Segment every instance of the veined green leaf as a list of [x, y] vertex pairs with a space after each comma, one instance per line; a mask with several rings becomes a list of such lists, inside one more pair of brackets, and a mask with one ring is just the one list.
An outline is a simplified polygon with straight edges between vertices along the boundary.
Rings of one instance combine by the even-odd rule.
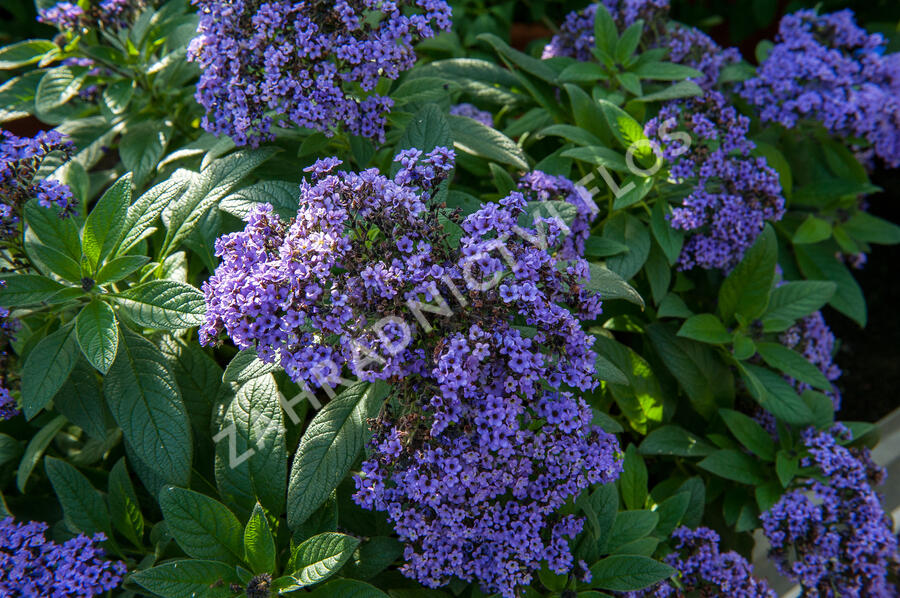
[[312, 420], [302, 438], [293, 463], [289, 482], [287, 511], [289, 527], [296, 530], [325, 500], [349, 470], [370, 434], [367, 419], [376, 416], [390, 388], [384, 383], [371, 384], [362, 382], [350, 387], [329, 402]]
[[168, 530], [185, 553], [195, 558], [216, 560], [236, 565], [243, 560], [243, 538], [242, 528], [236, 517], [223, 505], [217, 501], [202, 494], [187, 489], [170, 486], [160, 491], [159, 502]]
[[75, 323], [76, 337], [83, 353], [90, 363], [101, 373], [106, 374], [115, 359], [118, 343], [118, 326], [114, 311], [107, 303], [98, 299], [94, 299], [78, 313]]

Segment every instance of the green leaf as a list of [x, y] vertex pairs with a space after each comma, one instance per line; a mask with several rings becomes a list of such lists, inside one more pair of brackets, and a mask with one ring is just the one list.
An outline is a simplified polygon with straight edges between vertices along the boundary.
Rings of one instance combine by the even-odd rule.
[[61, 284], [45, 276], [34, 274], [13, 274], [0, 277], [3, 283], [0, 287], [0, 307], [20, 307], [40, 303], [50, 298], [65, 287]]
[[643, 132], [643, 127], [629, 114], [611, 102], [601, 99], [599, 103], [606, 119], [608, 125], [614, 136], [623, 148], [627, 150], [631, 148], [637, 157], [644, 157], [650, 154], [651, 145]]
[[642, 589], [674, 575], [677, 571], [669, 566], [647, 557], [635, 555], [612, 555], [594, 564], [591, 568], [592, 579], [590, 583], [591, 587], [615, 591], [633, 591]]
[[580, 507], [585, 512], [592, 534], [589, 545], [595, 557], [607, 552], [607, 545], [610, 538], [610, 532], [617, 517], [619, 504], [618, 493], [615, 484], [606, 484], [601, 486], [589, 495], [585, 494], [580, 495], [576, 502], [576, 506]]
[[585, 256], [590, 257], [597, 257], [601, 258], [619, 254], [629, 251], [628, 247], [621, 243], [602, 237], [592, 235], [585, 240]]
[[131, 201], [132, 175], [128, 173], [122, 177], [106, 191], [88, 215], [82, 233], [82, 250], [89, 263], [91, 269], [94, 273], [97, 267], [112, 251], [118, 244], [122, 231], [121, 227]]
[[46, 71], [38, 84], [35, 97], [35, 109], [39, 116], [48, 114], [60, 107], [76, 96], [84, 81], [84, 76], [87, 70], [85, 67], [60, 66]]
[[96, 284], [103, 285], [113, 283], [125, 278], [139, 269], [149, 261], [149, 257], [145, 256], [130, 255], [116, 258], [109, 261], [101, 268], [97, 275]]
[[867, 320], [866, 305], [865, 299], [861, 289], [848, 268], [834, 256], [834, 251], [828, 249], [826, 245], [811, 246], [795, 246], [795, 252], [800, 270], [807, 279], [823, 281], [831, 281], [837, 284], [837, 288], [829, 303], [832, 307], [851, 318], [861, 326], [865, 326]]
[[361, 544], [341, 571], [342, 575], [364, 580], [369, 579], [380, 573], [403, 556], [403, 544], [396, 539], [388, 536], [374, 536]]
[[171, 135], [171, 126], [154, 120], [142, 122], [134, 126], [128, 126], [123, 133], [118, 149], [121, 160], [126, 169], [133, 172], [135, 180], [139, 182], [145, 181], [147, 177], [155, 171], [160, 160], [163, 156]]
[[639, 355], [629, 348], [611, 339], [601, 336], [595, 336], [594, 350], [606, 357], [621, 371], [625, 374], [629, 381], [629, 385], [620, 385], [609, 381], [608, 386], [617, 404], [634, 428], [644, 434], [655, 423], [661, 422], [663, 418], [663, 399], [660, 385], [649, 364]]
[[79, 351], [74, 332], [74, 326], [68, 324], [40, 340], [28, 354], [21, 372], [21, 390], [23, 411], [27, 419], [31, 419], [45, 407], [62, 387], [77, 362]]
[[674, 293], [668, 293], [660, 303], [657, 312], [658, 318], [678, 318], [682, 319], [689, 318], [694, 313], [688, 308], [683, 299]]
[[667, 62], [647, 62], [637, 66], [632, 72], [643, 79], [671, 81], [677, 81], [692, 78], [699, 78], [704, 76], [703, 73], [693, 68], [679, 64]]
[[[254, 508], [257, 500], [272, 513], [281, 513], [284, 509], [287, 472], [287, 455], [282, 408], [279, 390], [272, 376], [267, 375], [249, 380], [240, 387], [226, 408], [221, 424], [221, 430], [212, 438], [216, 443], [216, 456], [215, 463], [216, 481], [223, 501], [237, 509], [248, 512]], [[285, 410], [290, 416], [294, 411], [286, 405]]]
[[192, 178], [188, 187], [171, 209], [169, 216], [168, 229], [159, 257], [164, 258], [180, 245], [196, 227], [204, 215], [236, 186], [243, 178], [276, 153], [275, 148], [261, 148], [252, 150], [242, 150], [214, 160], [197, 175]]
[[[629, 172], [629, 168], [623, 155], [612, 149], [599, 145], [591, 145], [584, 147], [579, 147], [566, 150], [561, 152], [561, 156], [578, 160], [599, 166], [604, 167], [617, 172]], [[556, 125], [556, 127], [560, 127], [564, 125]]]
[[668, 538], [673, 530], [681, 524], [690, 504], [691, 496], [689, 492], [678, 492], [660, 503], [656, 511], [659, 516], [659, 521], [654, 532], [655, 535], [662, 538]]
[[581, 82], [592, 83], [608, 79], [609, 75], [604, 67], [596, 63], [590, 62], [577, 62], [566, 67], [559, 75], [560, 82], [564, 83], [568, 83], [572, 82], [577, 83]]
[[25, 252], [33, 264], [45, 275], [55, 274], [72, 283], [80, 283], [82, 271], [78, 262], [61, 252], [45, 245], [26, 240], [24, 244]]
[[121, 255], [126, 253], [146, 236], [154, 231], [151, 225], [168, 205], [181, 191], [188, 181], [177, 179], [169, 179], [154, 186], [140, 196], [128, 209], [122, 228], [124, 234], [116, 254]]
[[604, 301], [618, 299], [622, 299], [639, 306], [643, 309], [645, 306], [643, 299], [637, 291], [630, 285], [617, 273], [607, 268], [593, 263], [589, 263], [590, 269], [590, 279], [585, 284], [585, 288], [590, 291], [598, 293]]
[[185, 283], [169, 280], [152, 280], [130, 288], [114, 295], [114, 300], [120, 307], [121, 311], [137, 324], [144, 327], [167, 330], [177, 330], [192, 327], [202, 323], [205, 312], [205, 305], [203, 294], [195, 288]]
[[730, 322], [736, 313], [750, 320], [762, 315], [767, 306], [770, 292], [774, 279], [778, 251], [775, 233], [769, 224], [763, 231], [741, 261], [727, 277], [719, 291], [719, 308], [723, 321]]
[[756, 485], [765, 483], [766, 476], [758, 461], [752, 457], [737, 450], [721, 449], [711, 454], [698, 463], [699, 467], [720, 477], [743, 484]]
[[296, 216], [299, 205], [300, 190], [298, 185], [292, 182], [276, 180], [265, 180], [242, 188], [222, 199], [218, 207], [223, 211], [245, 220], [256, 206], [266, 203], [272, 205], [276, 213], [283, 218], [287, 219]]
[[105, 441], [107, 437], [107, 429], [111, 427], [112, 421], [104, 402], [102, 393], [96, 375], [96, 370], [83, 358], [79, 357], [75, 366], [62, 388], [57, 392], [53, 399], [54, 408], [71, 422], [79, 427], [95, 440]]
[[608, 132], [604, 126], [604, 118], [603, 113], [596, 101], [582, 89], [576, 85], [566, 84], [564, 87], [570, 100], [575, 127], [568, 125], [552, 125], [546, 128], [543, 132], [549, 131], [553, 134], [558, 134], [565, 138], [574, 140], [578, 144], [589, 146], [596, 146], [604, 149], [611, 140]]
[[350, 387], [333, 399], [313, 418], [303, 436], [292, 465], [287, 498], [288, 527], [295, 530], [327, 499], [331, 492], [345, 476], [370, 435], [367, 419], [376, 416], [390, 388], [384, 383], [371, 384], [362, 382]]
[[626, 213], [620, 213], [607, 221], [604, 227], [604, 235], [614, 241], [624, 244], [629, 247], [629, 252], [621, 255], [614, 256], [608, 259], [606, 264], [609, 269], [617, 273], [625, 280], [629, 280], [637, 274], [643, 266], [649, 255], [651, 244], [650, 234], [645, 225], [635, 217]]
[[422, 76], [413, 78], [408, 78], [391, 91], [390, 96], [398, 106], [409, 104], [418, 104], [432, 102], [441, 102], [449, 95], [459, 90], [459, 85], [454, 81], [435, 77]]
[[656, 429], [649, 433], [641, 443], [639, 449], [640, 453], [646, 455], [666, 455], [690, 457], [707, 456], [717, 449], [700, 437], [674, 424], [669, 424]]
[[16, 481], [17, 487], [24, 495], [27, 482], [34, 468], [40, 460], [44, 452], [59, 432], [64, 428], [67, 423], [66, 418], [62, 416], [58, 416], [42, 427], [30, 440], [21, 459], [16, 472]]
[[101, 531], [110, 539], [112, 534], [108, 510], [102, 496], [77, 469], [65, 461], [47, 456], [44, 461], [45, 470], [63, 509], [67, 526], [74, 532], [91, 536]]
[[814, 421], [814, 416], [810, 408], [801, 398], [790, 384], [780, 375], [765, 368], [745, 363], [739, 363], [739, 369], [749, 391], [762, 407], [786, 423], [797, 425], [806, 425]]
[[211, 560], [183, 559], [164, 563], [151, 568], [138, 571], [130, 575], [130, 580], [162, 598], [231, 598], [234, 594], [231, 590], [231, 585], [240, 582], [233, 566]]
[[[436, 147], [442, 146], [449, 147], [453, 141], [450, 126], [443, 111], [436, 104], [425, 104], [414, 116], [406, 128], [396, 148], [397, 152], [404, 149], [415, 148], [427, 153]], [[394, 163], [393, 171], [399, 170], [399, 163]]]
[[118, 115], [122, 114], [127, 108], [134, 95], [136, 82], [130, 79], [123, 79], [110, 84], [104, 88], [101, 98], [104, 106], [111, 114]]
[[867, 243], [882, 244], [890, 245], [900, 243], [900, 226], [858, 209], [848, 220], [841, 225], [843, 229], [854, 238]]
[[834, 295], [837, 285], [829, 281], [793, 281], [782, 284], [773, 290], [768, 307], [763, 316], [763, 320], [783, 320], [792, 322], [811, 314], [821, 308]]
[[454, 142], [454, 146], [460, 150], [476, 156], [524, 170], [528, 170], [528, 164], [525, 154], [517, 144], [503, 133], [470, 118], [450, 115], [447, 119]]
[[673, 374], [689, 397], [695, 410], [707, 419], [713, 417], [718, 406], [729, 406], [733, 402], [735, 392], [732, 372], [716, 352], [706, 345], [692, 340], [676, 336], [667, 326], [660, 323], [655, 323], [647, 327], [646, 331], [653, 346], [667, 368]]
[[786, 347], [780, 343], [766, 342], [761, 342], [756, 344], [757, 351], [763, 359], [770, 367], [780, 370], [789, 376], [795, 379], [825, 391], [831, 390], [832, 386], [821, 370], [799, 353]]
[[699, 96], [703, 94], [703, 89], [693, 81], [685, 80], [666, 87], [659, 91], [643, 95], [633, 100], [641, 103], [670, 100], [674, 99]]
[[809, 215], [798, 228], [794, 235], [792, 240], [794, 244], [811, 244], [826, 240], [831, 237], [832, 231], [832, 224], [813, 215]]
[[296, 579], [299, 587], [310, 586], [326, 579], [338, 571], [349, 559], [360, 542], [357, 538], [343, 534], [332, 532], [327, 532], [312, 537], [300, 544], [292, 553], [288, 567], [292, 577]]
[[639, 44], [644, 25], [644, 20], [638, 19], [627, 28], [622, 34], [618, 40], [615, 47], [615, 57], [618, 63], [625, 63], [637, 49]]
[[257, 574], [268, 573], [274, 573], [276, 565], [276, 549], [274, 539], [265, 514], [261, 506], [257, 503], [244, 530], [243, 540], [246, 562], [250, 565], [253, 572]]
[[0, 70], [8, 70], [15, 69], [33, 64], [37, 62], [47, 53], [58, 49], [58, 46], [50, 40], [25, 40], [3, 47], [0, 51]]
[[712, 314], [699, 314], [690, 317], [683, 323], [677, 334], [678, 336], [688, 338], [702, 342], [712, 344], [726, 344], [731, 342], [732, 336], [718, 317]]
[[783, 487], [787, 488], [800, 469], [799, 464], [799, 458], [795, 457], [791, 457], [784, 451], [779, 451], [776, 456], [776, 474]]
[[477, 36], [477, 40], [486, 42], [494, 48], [494, 50], [504, 58], [524, 71], [552, 85], [556, 85], [557, 81], [557, 76], [555, 71], [543, 61], [532, 57], [508, 46], [505, 42], [495, 35], [491, 33], [482, 33]]
[[427, 64], [418, 64], [417, 68], [407, 73], [407, 78], [420, 77], [436, 77], [454, 81], [474, 100], [480, 100], [499, 105], [514, 105], [523, 101], [523, 96], [510, 90], [520, 86], [517, 76], [511, 71], [493, 62], [472, 58], [456, 58], [431, 62]]
[[118, 531], [131, 541], [137, 547], [142, 547], [142, 539], [144, 531], [144, 520], [136, 494], [128, 474], [124, 458], [121, 458], [111, 470], [108, 479], [108, 497], [109, 507], [112, 523]]
[[162, 490], [159, 497], [159, 502], [168, 530], [185, 553], [194, 558], [217, 560], [232, 564], [240, 563], [243, 558], [243, 535], [242, 528], [236, 517], [223, 505], [217, 501], [202, 494], [187, 489], [170, 486]]
[[[80, 261], [82, 255], [78, 224], [75, 218], [60, 218], [56, 209], [41, 207], [35, 198], [25, 203], [24, 214], [26, 223], [29, 230], [40, 243], [57, 251], [76, 262]], [[31, 235], [26, 235], [26, 241], [34, 241], [28, 237]]]
[[76, 318], [75, 325], [76, 337], [83, 353], [90, 363], [101, 373], [106, 374], [115, 359], [118, 345], [118, 328], [115, 313], [109, 305], [99, 299], [94, 299], [81, 310]]
[[607, 358], [599, 354], [595, 361], [595, 372], [598, 379], [626, 386], [629, 382], [627, 376]]
[[121, 327], [117, 356], [105, 380], [104, 391], [106, 401], [128, 444], [153, 473], [167, 482], [186, 486], [189, 482], [192, 456], [192, 437], [187, 414], [179, 391], [164, 357], [154, 345], [139, 335]]
[[615, 522], [610, 533], [610, 538], [607, 550], [611, 552], [635, 540], [648, 536], [657, 526], [659, 519], [659, 515], [656, 511], [642, 510], [630, 510], [618, 512]]
[[[231, 389], [224, 389], [222, 383], [222, 370], [218, 365], [199, 345], [196, 340], [189, 340], [166, 334], [159, 340], [158, 347], [165, 357], [175, 379], [184, 401], [195, 435], [205, 439], [210, 435], [213, 407], [225, 400]], [[213, 447], [211, 437], [209, 443], [203, 442], [201, 446], [205, 449]], [[199, 458], [206, 460], [206, 455], [198, 455]]]
[[598, 3], [594, 24], [594, 35], [596, 48], [605, 52], [610, 55], [614, 53], [618, 38], [618, 29], [609, 11], [602, 3]]
[[647, 468], [643, 460], [638, 453], [634, 445], [630, 444], [626, 449], [622, 473], [619, 479], [619, 485], [625, 505], [629, 509], [640, 509], [644, 507], [648, 494], [647, 482], [648, 478]]
[[721, 409], [720, 414], [731, 432], [741, 444], [762, 459], [766, 461], [773, 461], [775, 457], [775, 444], [770, 435], [752, 418], [742, 413], [726, 409]]
[[232, 358], [225, 370], [223, 376], [223, 382], [231, 382], [242, 383], [275, 371], [280, 367], [277, 363], [266, 364], [259, 359], [255, 348], [249, 348], [241, 351]]

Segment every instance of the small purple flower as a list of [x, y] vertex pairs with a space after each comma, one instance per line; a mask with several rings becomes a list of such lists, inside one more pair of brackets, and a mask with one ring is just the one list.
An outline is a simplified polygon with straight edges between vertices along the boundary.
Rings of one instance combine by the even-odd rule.
[[864, 139], [868, 145], [864, 152], [873, 153], [891, 167], [900, 166], [900, 53], [884, 54], [885, 39], [879, 34], [869, 34], [855, 23], [852, 11], [846, 10], [819, 16], [812, 10], [802, 10], [782, 17], [776, 43], [758, 69], [757, 76], [743, 83], [739, 89], [740, 94], [751, 104], [758, 108], [763, 121], [779, 123], [788, 128], [796, 127], [802, 121], [818, 121], [832, 134], [851, 139]]
[[494, 125], [493, 118], [490, 112], [478, 109], [477, 107], [469, 103], [462, 103], [451, 106], [449, 113], [456, 116], [461, 116], [471, 118], [489, 127], [493, 127]]
[[[835, 336], [825, 322], [821, 312], [817, 311], [802, 319], [781, 334], [779, 339], [782, 344], [801, 353], [810, 363], [817, 367], [828, 380], [833, 382], [840, 378], [842, 372], [833, 360], [835, 345]], [[835, 388], [826, 394], [832, 399], [835, 411], [840, 410], [841, 400], [841, 392]], [[795, 387], [801, 392], [810, 388], [807, 384], [795, 380], [791, 380]]]
[[812, 428], [805, 430], [802, 438], [809, 454], [801, 460], [801, 466], [815, 468], [818, 473], [798, 488], [788, 492], [773, 506], [760, 516], [764, 532], [771, 545], [770, 555], [780, 573], [802, 585], [806, 595], [824, 598], [841, 598], [847, 596], [886, 598], [897, 596], [898, 589], [889, 579], [900, 572], [900, 555], [897, 538], [893, 533], [891, 519], [884, 511], [878, 495], [872, 487], [882, 483], [886, 472], [873, 463], [867, 449], [846, 448], [852, 434], [843, 425], [837, 424], [830, 431], [818, 432]]
[[104, 550], [98, 545], [106, 539], [102, 532], [92, 537], [80, 535], [61, 544], [45, 539], [46, 524], [39, 522], [16, 523], [11, 516], [0, 522], [0, 595], [5, 596], [68, 598], [87, 598], [103, 594], [118, 587], [127, 570], [123, 562], [106, 560]]
[[625, 598], [683, 598], [689, 596], [717, 596], [733, 598], [775, 598], [776, 594], [765, 581], [754, 576], [753, 567], [744, 557], [733, 551], [722, 553], [719, 549], [720, 538], [716, 532], [708, 528], [700, 527], [694, 530], [682, 526], [672, 533], [676, 550], [665, 557], [665, 562], [678, 571], [677, 585], [671, 581], [664, 581], [644, 590], [625, 593]]
[[394, 79], [413, 66], [416, 57], [411, 45], [450, 27], [451, 8], [442, 0], [368, 0], [313, 3], [273, 0], [268, 2], [196, 0], [200, 15], [198, 34], [188, 47], [188, 58], [198, 63], [202, 71], [195, 97], [206, 110], [203, 128], [217, 135], [227, 134], [239, 145], [256, 145], [272, 137], [271, 127], [283, 121], [286, 125], [320, 130], [330, 135], [341, 125], [354, 135], [383, 139], [386, 116], [393, 103], [391, 99], [373, 92], [381, 77]]
[[[411, 148], [394, 157], [400, 168], [391, 179], [372, 169], [356, 173], [335, 170], [334, 162], [320, 162], [301, 185], [297, 217], [285, 223], [265, 204], [250, 214], [245, 230], [220, 237], [215, 246], [222, 263], [203, 287], [208, 313], [199, 334], [203, 345], [215, 342], [223, 332], [240, 348], [255, 347], [263, 362], [278, 362], [295, 382], [308, 386], [336, 385], [342, 374], [368, 381], [391, 380], [393, 409], [384, 409], [375, 423], [374, 455], [364, 463], [355, 500], [366, 508], [385, 511], [406, 544], [404, 573], [429, 586], [443, 585], [453, 574], [509, 595], [527, 582], [543, 560], [555, 571], [575, 570], [567, 542], [581, 530], [582, 520], [558, 515], [559, 507], [589, 485], [614, 480], [621, 468], [616, 439], [591, 425], [592, 411], [574, 392], [596, 388], [594, 338], [583, 330], [582, 321], [596, 320], [602, 309], [600, 297], [584, 288], [590, 268], [579, 254], [561, 258], [565, 239], [560, 226], [547, 225], [542, 244], [518, 225], [529, 195], [536, 201], [572, 194], [572, 182], [537, 174], [499, 203], [486, 204], [464, 219], [434, 199], [453, 169], [453, 151], [441, 146], [427, 153]], [[453, 222], [458, 237], [451, 243], [444, 223]]]
[[[785, 213], [785, 204], [778, 176], [762, 157], [752, 157], [751, 152], [756, 146], [748, 139], [749, 119], [739, 114], [719, 92], [709, 91], [700, 97], [666, 103], [659, 114], [645, 125], [645, 133], [649, 138], [662, 140], [662, 156], [669, 165], [669, 179], [675, 183], [687, 185], [689, 192], [672, 211], [669, 221], [672, 227], [689, 233], [679, 259], [679, 269], [686, 270], [695, 267], [729, 270], [737, 264], [764, 228], [766, 221], [779, 221]], [[678, 137], [686, 132], [690, 145]]]
[[51, 179], [34, 180], [34, 178], [46, 156], [52, 152], [59, 151], [67, 157], [74, 147], [57, 132], [52, 130], [40, 133], [32, 138], [20, 138], [7, 131], [0, 131], [0, 238], [14, 238], [18, 233], [21, 211], [28, 200], [35, 198], [41, 206], [56, 209], [60, 217], [68, 217], [75, 209], [77, 202], [68, 186]]

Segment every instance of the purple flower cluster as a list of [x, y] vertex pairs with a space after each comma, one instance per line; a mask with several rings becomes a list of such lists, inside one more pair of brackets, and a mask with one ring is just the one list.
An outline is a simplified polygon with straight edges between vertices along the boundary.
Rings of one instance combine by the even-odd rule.
[[803, 586], [806, 596], [825, 598], [856, 596], [883, 598], [897, 596], [898, 590], [888, 579], [890, 575], [900, 572], [900, 556], [897, 539], [893, 534], [890, 517], [883, 511], [878, 494], [871, 487], [883, 482], [884, 472], [872, 462], [867, 449], [850, 449], [842, 445], [851, 440], [851, 434], [843, 425], [837, 424], [831, 430], [819, 432], [811, 428], [802, 433], [809, 455], [801, 460], [802, 467], [813, 467], [820, 473], [803, 487], [786, 493], [771, 509], [761, 515], [764, 532], [772, 546], [770, 554], [780, 572]]
[[[502, 383], [495, 381], [488, 395], [483, 394], [489, 374], [509, 369], [505, 360], [484, 358], [469, 372], [456, 368], [467, 379], [474, 380], [479, 391], [466, 394], [450, 425], [439, 425], [437, 416], [445, 411], [445, 404], [431, 408], [424, 417], [434, 416], [432, 428], [440, 427], [440, 433], [410, 431], [399, 425], [385, 425], [374, 440], [370, 457], [363, 465], [354, 499], [364, 507], [386, 512], [406, 545], [403, 572], [430, 587], [441, 586], [455, 576], [468, 581], [476, 580], [489, 590], [510, 598], [516, 596], [516, 587], [527, 585], [543, 561], [555, 572], [564, 573], [576, 569], [567, 543], [582, 530], [583, 520], [555, 514], [563, 503], [592, 484], [613, 482], [621, 471], [616, 438], [591, 425], [591, 408], [568, 393], [546, 391], [529, 401], [505, 390]], [[442, 361], [472, 361], [473, 348], [492, 340], [491, 335], [473, 327], [467, 338], [456, 338]], [[446, 391], [432, 399], [432, 404], [445, 401]]]
[[256, 145], [272, 136], [273, 115], [297, 126], [320, 130], [330, 135], [342, 122], [352, 134], [383, 139], [386, 115], [393, 103], [389, 98], [372, 92], [381, 77], [395, 79], [416, 62], [412, 44], [450, 27], [451, 8], [442, 0], [338, 0], [334, 3], [248, 0], [196, 0], [201, 18], [197, 36], [190, 44], [188, 54], [203, 69], [195, 98], [207, 110], [202, 125], [209, 133], [230, 135], [238, 145]]
[[775, 45], [759, 68], [756, 77], [743, 83], [739, 91], [747, 101], [758, 108], [763, 121], [777, 122], [790, 128], [807, 119], [820, 122], [832, 133], [843, 137], [866, 140], [871, 150], [887, 164], [893, 167], [900, 166], [900, 53], [883, 55], [885, 40], [878, 34], [870, 35], [855, 24], [852, 11], [848, 10], [820, 16], [812, 10], [801, 10], [782, 19]]
[[726, 596], [730, 598], [775, 598], [775, 594], [764, 580], [754, 577], [752, 564], [733, 550], [722, 554], [719, 549], [720, 538], [715, 531], [702, 527], [692, 530], [686, 527], [675, 529], [672, 536], [677, 542], [674, 552], [666, 556], [665, 562], [679, 571], [677, 586], [672, 581], [664, 581], [643, 591], [625, 593], [628, 598], [684, 598], [688, 596]]
[[[707, 269], [717, 268], [727, 271], [734, 267], [764, 228], [766, 221], [778, 221], [784, 216], [785, 204], [777, 173], [767, 165], [765, 158], [751, 156], [754, 144], [747, 138], [750, 120], [739, 114], [719, 92], [709, 91], [701, 97], [667, 103], [656, 118], [651, 119], [645, 127], [645, 134], [652, 139], [658, 136], [662, 143], [662, 156], [670, 165], [669, 177], [671, 181], [688, 186], [689, 192], [673, 210], [669, 221], [674, 228], [690, 232], [679, 259], [679, 269], [686, 270], [697, 266]], [[682, 138], [681, 131], [688, 133], [690, 145]]]
[[67, 217], [73, 212], [77, 202], [68, 186], [55, 180], [45, 179], [36, 182], [34, 178], [43, 160], [49, 153], [59, 150], [68, 155], [73, 147], [57, 131], [40, 132], [35, 138], [20, 138], [6, 131], [0, 131], [0, 240], [11, 238], [17, 234], [22, 207], [29, 199], [36, 198], [40, 205], [47, 208], [55, 207], [61, 217]]
[[467, 117], [477, 121], [489, 127], [494, 127], [493, 117], [491, 113], [480, 109], [469, 103], [461, 103], [451, 106], [449, 112], [451, 115]]
[[400, 168], [392, 180], [373, 169], [358, 173], [337, 171], [340, 160], [321, 160], [307, 170], [312, 176], [300, 186], [300, 210], [291, 222], [282, 222], [267, 205], [253, 211], [244, 231], [222, 237], [215, 246], [222, 263], [204, 287], [208, 317], [200, 332], [202, 343], [211, 344], [223, 330], [241, 348], [255, 347], [262, 360], [281, 364], [290, 377], [302, 385], [336, 385], [344, 368], [362, 380], [391, 379], [395, 408], [381, 413], [371, 459], [365, 463], [356, 500], [367, 507], [386, 511], [407, 545], [406, 573], [431, 586], [447, 582], [451, 575], [477, 580], [508, 595], [545, 559], [557, 570], [572, 567], [566, 541], [580, 530], [581, 521], [554, 515], [561, 504], [589, 484], [613, 480], [620, 470], [615, 439], [590, 425], [591, 410], [567, 390], [595, 388], [593, 338], [582, 330], [581, 320], [594, 320], [601, 312], [600, 298], [583, 287], [590, 268], [580, 255], [564, 263], [554, 255], [565, 239], [557, 219], [538, 217], [533, 228], [518, 223], [527, 206], [526, 193], [537, 198], [541, 183], [486, 206], [463, 219], [433, 198], [453, 167], [453, 152], [440, 147], [426, 154], [412, 148], [397, 155]]
[[144, 0], [102, 0], [98, 3], [91, 2], [86, 11], [81, 4], [73, 4], [69, 2], [61, 2], [49, 8], [41, 10], [37, 21], [54, 26], [63, 31], [79, 31], [83, 29], [99, 28], [104, 29], [125, 27], [148, 3]]
[[124, 562], [104, 560], [104, 550], [97, 545], [106, 539], [102, 533], [90, 537], [80, 535], [61, 544], [57, 544], [45, 538], [46, 524], [39, 522], [16, 523], [11, 516], [0, 522], [0, 586], [0, 595], [27, 598], [86, 598], [102, 594], [117, 587], [126, 573]]
[[[644, 41], [649, 48], [666, 48], [670, 50], [669, 61], [692, 67], [702, 72], [703, 76], [692, 80], [705, 89], [711, 89], [717, 82], [721, 69], [730, 64], [740, 62], [741, 58], [738, 50], [734, 48], [723, 49], [702, 31], [668, 20], [669, 0], [603, 0], [602, 4], [607, 8], [621, 31], [640, 19], [645, 22]], [[593, 4], [582, 10], [570, 13], [561, 26], [559, 32], [544, 49], [542, 58], [566, 56], [585, 62], [595, 59], [592, 53], [595, 44], [594, 23], [598, 4]]]
[[[571, 223], [567, 225], [567, 235], [560, 245], [558, 256], [563, 260], [573, 259], [584, 255], [585, 243], [590, 234], [590, 225], [598, 213], [598, 209], [585, 188], [575, 184], [566, 177], [552, 175], [536, 170], [525, 174], [518, 182], [518, 188], [528, 201], [552, 201], [565, 202], [574, 207], [575, 215]], [[562, 218], [557, 210], [549, 215]]]
[[[829, 381], [834, 382], [841, 376], [841, 369], [833, 362], [835, 336], [825, 322], [822, 313], [818, 311], [799, 321], [780, 335], [779, 339], [782, 344], [801, 353], [809, 362], [817, 367]], [[827, 395], [832, 399], [836, 411], [840, 409], [841, 401], [841, 395], [839, 389], [835, 388]], [[797, 381], [793, 381], [796, 388], [801, 392], [810, 388], [807, 384]]]

